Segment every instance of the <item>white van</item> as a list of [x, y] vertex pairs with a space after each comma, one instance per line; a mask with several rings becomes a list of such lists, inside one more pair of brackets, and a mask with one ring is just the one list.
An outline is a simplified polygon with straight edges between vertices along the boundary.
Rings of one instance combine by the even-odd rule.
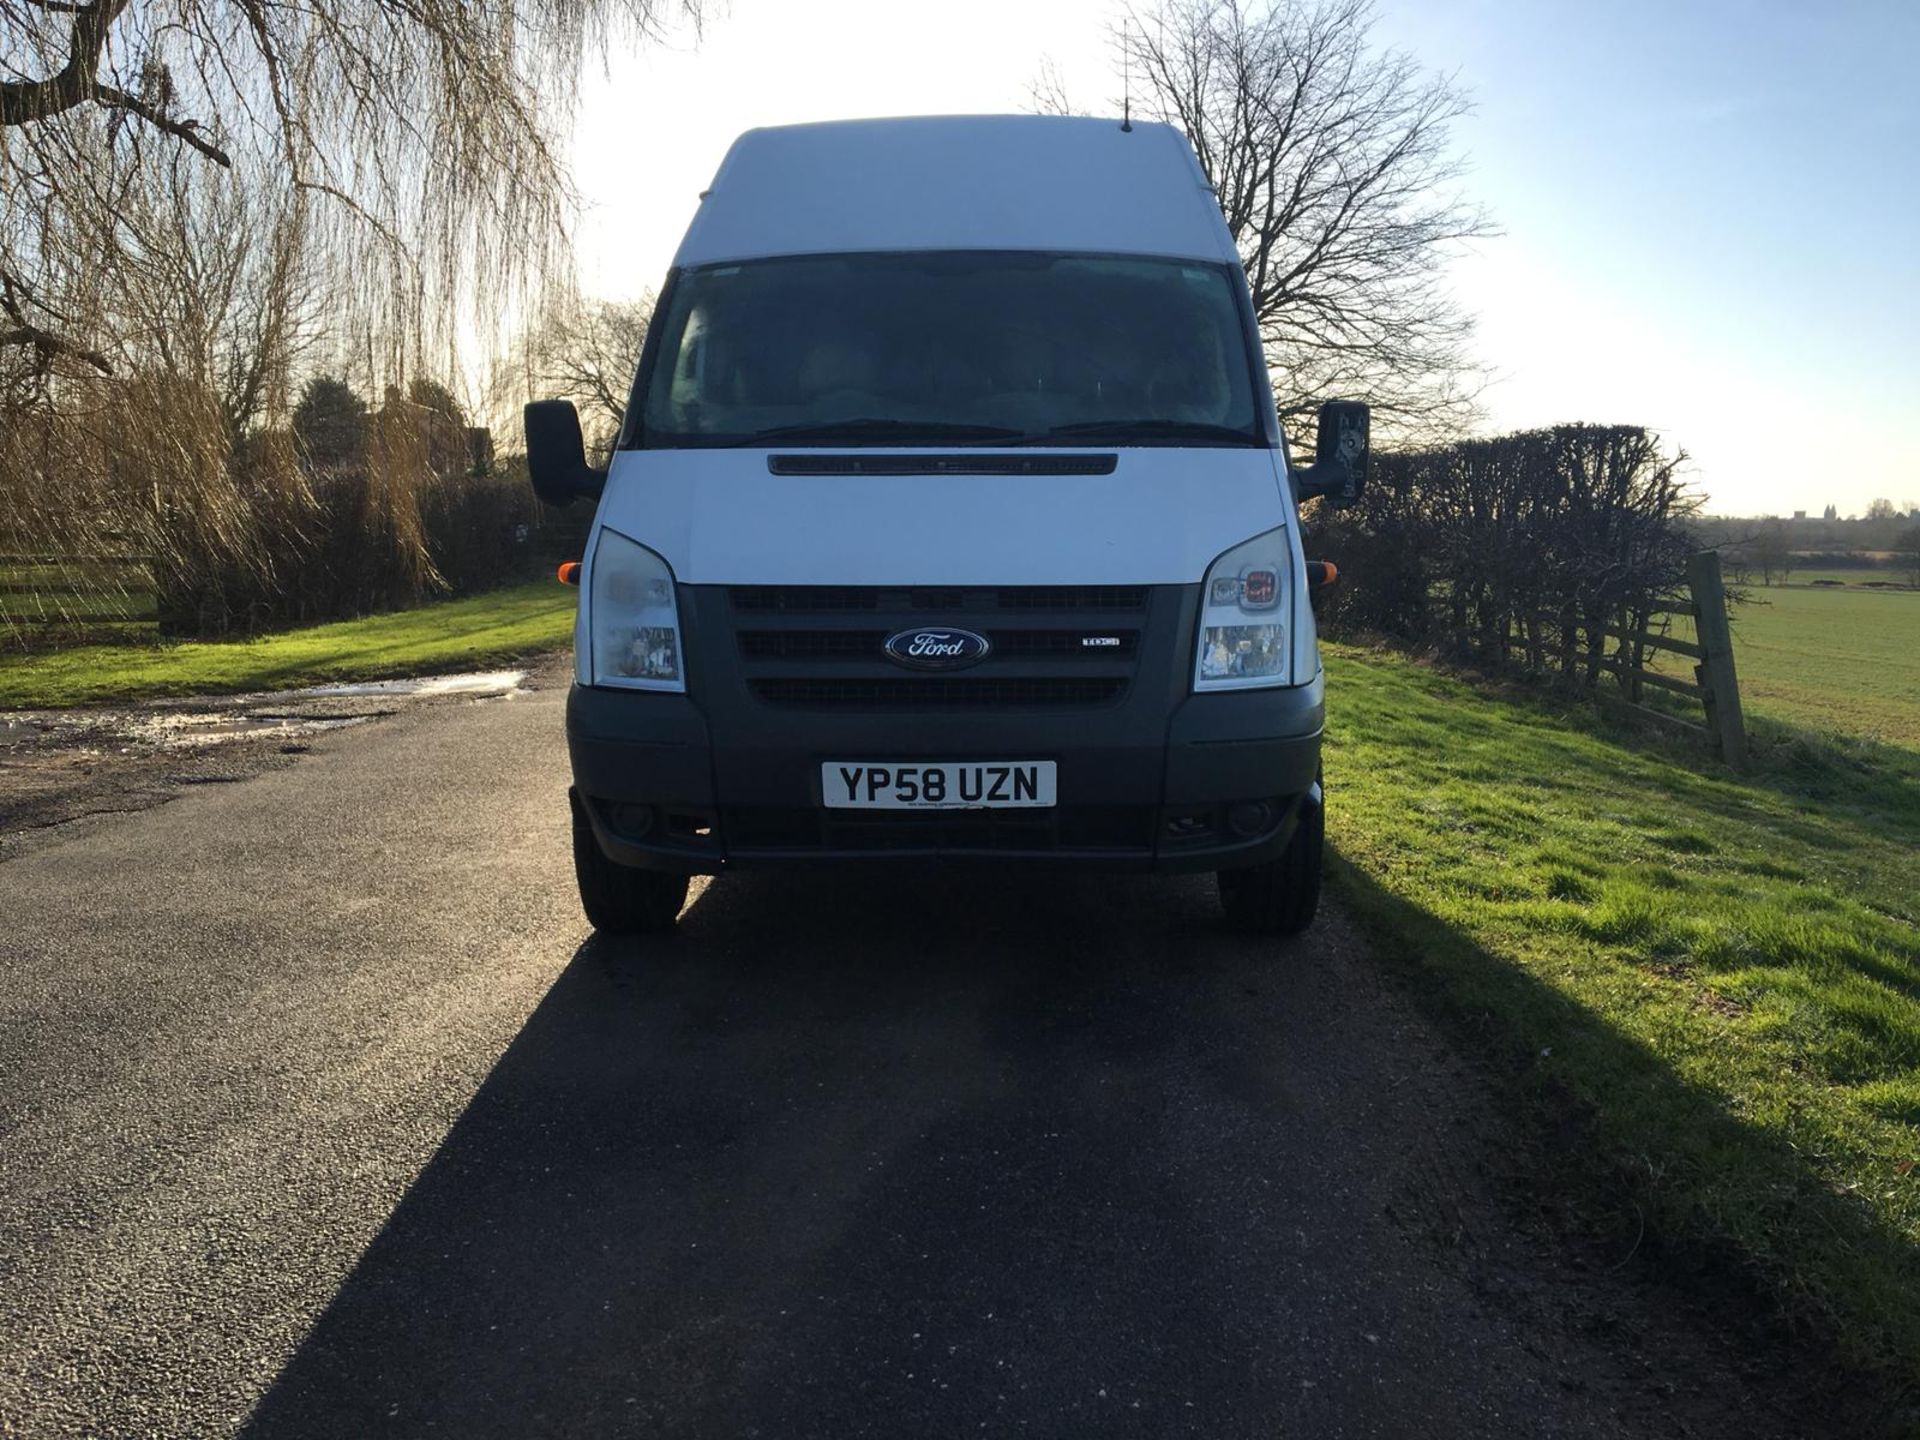
[[1184, 137], [1163, 125], [1021, 115], [864, 121], [755, 130], [735, 141], [703, 199], [659, 297], [616, 451], [605, 473], [588, 468], [573, 406], [544, 400], [525, 411], [530, 477], [543, 500], [599, 499], [584, 559], [568, 728], [577, 873], [587, 918], [611, 933], [671, 928], [692, 875], [745, 866], [939, 857], [1215, 873], [1228, 917], [1262, 932], [1296, 932], [1314, 917], [1321, 875], [1323, 682], [1300, 536], [1296, 502], [1315, 493], [1350, 502], [1365, 481], [1367, 407], [1341, 401], [1323, 408], [1315, 464], [1289, 470], [1241, 266], [1215, 200]]

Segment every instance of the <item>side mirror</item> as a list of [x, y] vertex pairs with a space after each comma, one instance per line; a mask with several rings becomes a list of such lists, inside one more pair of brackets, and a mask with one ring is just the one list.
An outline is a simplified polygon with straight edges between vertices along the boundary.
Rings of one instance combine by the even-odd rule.
[[1296, 472], [1298, 498], [1325, 496], [1331, 506], [1344, 507], [1357, 501], [1364, 491], [1369, 461], [1370, 409], [1365, 402], [1335, 400], [1323, 403], [1319, 415], [1314, 463]]
[[539, 500], [554, 507], [564, 506], [581, 497], [598, 498], [604, 487], [606, 472], [586, 464], [583, 435], [575, 406], [568, 400], [545, 400], [527, 403], [523, 411], [528, 467], [532, 487]]

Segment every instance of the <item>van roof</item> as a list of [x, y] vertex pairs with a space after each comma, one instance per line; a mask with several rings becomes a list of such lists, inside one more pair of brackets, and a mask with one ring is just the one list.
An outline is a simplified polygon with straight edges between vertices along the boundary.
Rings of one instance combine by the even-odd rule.
[[1217, 203], [1184, 136], [1165, 124], [1072, 117], [1013, 115], [860, 120], [750, 130], [732, 144], [678, 251], [674, 264], [685, 267], [767, 256], [874, 251], [989, 249], [1122, 253], [1232, 261], [1236, 255]]

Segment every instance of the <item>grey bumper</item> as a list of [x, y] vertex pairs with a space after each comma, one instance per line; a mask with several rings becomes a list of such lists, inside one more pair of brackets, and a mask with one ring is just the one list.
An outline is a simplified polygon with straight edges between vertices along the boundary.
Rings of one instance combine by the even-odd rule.
[[[740, 865], [926, 857], [1060, 862], [1127, 869], [1204, 870], [1262, 863], [1284, 848], [1303, 804], [1319, 804], [1316, 782], [1324, 714], [1324, 684], [1184, 697], [1173, 705], [1155, 734], [1144, 733], [1137, 712], [1012, 713], [884, 715], [784, 713], [773, 726], [713, 717], [690, 696], [573, 687], [567, 707], [567, 733], [575, 784], [604, 852], [621, 863], [699, 873]], [[1056, 760], [1059, 804], [1049, 812], [947, 812], [859, 818], [822, 810], [818, 781], [822, 762], [989, 759]], [[1234, 831], [1231, 811], [1240, 802], [1265, 803], [1268, 817], [1249, 838]]]

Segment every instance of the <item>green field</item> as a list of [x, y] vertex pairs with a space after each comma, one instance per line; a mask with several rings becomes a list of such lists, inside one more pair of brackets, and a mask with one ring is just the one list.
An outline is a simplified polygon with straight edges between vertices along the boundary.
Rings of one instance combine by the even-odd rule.
[[408, 610], [282, 632], [248, 640], [176, 644], [91, 645], [0, 659], [0, 709], [58, 707], [148, 696], [271, 690], [338, 679], [372, 678], [487, 665], [551, 650], [565, 643], [571, 633], [575, 593], [549, 580]]
[[1710, 1245], [1738, 1257], [1801, 1314], [1826, 1317], [1850, 1357], [1920, 1383], [1920, 885], [1920, 757], [1901, 749], [1776, 746], [1752, 777], [1707, 772], [1695, 751], [1616, 731], [1589, 708], [1449, 677], [1389, 653], [1331, 646], [1328, 653], [1329, 743], [1326, 765], [1335, 884], [1356, 915], [1477, 1050], [1504, 1059], [1557, 1116], [1582, 1115], [1581, 1165], [1629, 1186], [1620, 1214], [1622, 1253], [1643, 1223], [1656, 1244]]
[[[1735, 659], [1744, 710], [1822, 735], [1845, 735], [1920, 749], [1920, 592], [1855, 588], [1830, 589], [1796, 585], [1751, 588], [1749, 601], [1734, 610]], [[1662, 655], [1662, 668], [1680, 674], [1689, 662]], [[1675, 632], [1691, 639], [1691, 623], [1682, 621]]]

